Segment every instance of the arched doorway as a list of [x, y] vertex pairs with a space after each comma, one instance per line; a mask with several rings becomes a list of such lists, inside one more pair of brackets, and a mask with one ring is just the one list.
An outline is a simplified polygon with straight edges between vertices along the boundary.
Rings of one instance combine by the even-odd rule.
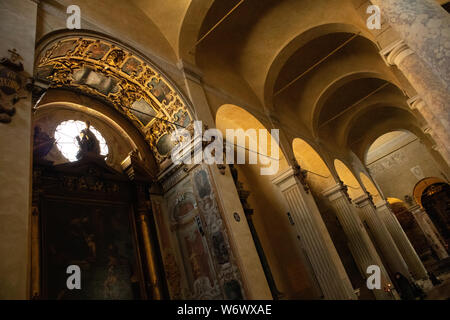
[[448, 243], [450, 239], [450, 185], [441, 179], [433, 177], [429, 177], [418, 182], [414, 188], [413, 193], [416, 202], [423, 207], [431, 219], [440, 234], [444, 239], [445, 243]]

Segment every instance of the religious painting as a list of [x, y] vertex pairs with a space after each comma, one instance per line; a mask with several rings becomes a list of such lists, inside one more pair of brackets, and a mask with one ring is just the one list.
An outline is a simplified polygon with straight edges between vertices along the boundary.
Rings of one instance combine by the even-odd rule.
[[[173, 247], [174, 251], [181, 261], [181, 276], [187, 279], [187, 287], [182, 290], [184, 299], [242, 299], [244, 295], [240, 279], [239, 270], [229, 244], [228, 236], [222, 220], [220, 210], [215, 197], [213, 182], [206, 166], [199, 166], [185, 174], [175, 174], [179, 180], [173, 184], [165, 195], [169, 216], [169, 224], [166, 228], [169, 233], [174, 236], [173, 243], [179, 244], [179, 248]], [[169, 252], [168, 248], [163, 248], [163, 252]]]
[[157, 151], [162, 155], [167, 155], [172, 149], [174, 145], [174, 143], [171, 139], [171, 136], [168, 134], [163, 134], [158, 140], [156, 144]]
[[75, 85], [76, 84], [86, 85], [96, 90], [102, 94], [107, 95], [112, 92], [117, 92], [118, 88], [117, 87], [118, 80], [112, 77], [108, 77], [100, 73], [95, 72], [90, 68], [85, 67], [74, 72], [73, 77]]
[[186, 127], [190, 124], [191, 120], [186, 110], [181, 109], [173, 115], [174, 123], [182, 127]]
[[166, 217], [163, 211], [162, 206], [161, 199], [157, 198], [152, 198], [152, 206], [157, 227], [158, 232], [157, 232], [161, 250], [165, 276], [170, 296], [173, 299], [182, 299], [181, 273], [177, 261], [171, 242], [170, 231], [167, 226]]
[[[80, 299], [100, 299], [104, 300], [135, 299], [140, 297], [139, 275], [133, 241], [129, 207], [125, 205], [111, 204], [100, 205], [87, 202], [70, 202], [59, 200], [46, 200], [43, 204], [43, 219], [42, 223], [43, 235], [43, 269], [44, 291], [49, 299], [65, 300]], [[78, 265], [81, 270], [81, 289], [68, 289], [66, 283], [68, 276], [66, 270], [69, 265]]]
[[173, 98], [171, 95], [171, 91], [169, 87], [160, 79], [154, 78], [152, 78], [148, 85], [150, 89], [150, 91], [160, 103], [168, 104]]
[[224, 287], [226, 298], [229, 300], [243, 300], [242, 292], [241, 291], [241, 287], [238, 281], [234, 280], [232, 280], [225, 283]]
[[130, 76], [136, 76], [143, 70], [141, 62], [135, 58], [132, 57], [127, 60], [121, 70]]
[[145, 127], [156, 115], [156, 111], [144, 100], [146, 99], [142, 99], [135, 101], [131, 106], [131, 111]]
[[203, 198], [210, 195], [211, 191], [211, 188], [208, 180], [207, 173], [203, 170], [199, 171], [195, 174], [195, 178], [196, 187], [198, 191], [200, 198]]
[[106, 53], [110, 48], [111, 47], [106, 44], [102, 43], [95, 43], [91, 45], [88, 52], [90, 58], [97, 60], [100, 60]]
[[221, 231], [217, 231], [212, 235], [212, 239], [214, 254], [217, 260], [218, 264], [224, 264], [229, 262], [229, 254], [223, 235]]
[[199, 296], [203, 295], [212, 288], [212, 278], [208, 254], [205, 249], [204, 242], [201, 235], [199, 231], [194, 229], [192, 233], [185, 237], [185, 242], [187, 249], [187, 254], [193, 279], [194, 292]]
[[66, 55], [69, 51], [73, 51], [75, 48], [77, 44], [77, 40], [69, 40], [67, 41], [63, 41], [57, 48], [56, 47], [52, 53], [51, 58], [60, 57]]
[[195, 200], [194, 196], [191, 192], [187, 192], [183, 194], [176, 200], [176, 205], [174, 211], [174, 219], [178, 221], [179, 220], [192, 211], [195, 207]]

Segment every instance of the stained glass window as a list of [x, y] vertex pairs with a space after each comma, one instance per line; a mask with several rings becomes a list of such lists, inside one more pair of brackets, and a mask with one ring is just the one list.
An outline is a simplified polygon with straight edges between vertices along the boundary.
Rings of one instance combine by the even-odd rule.
[[[58, 148], [65, 158], [72, 162], [77, 160], [76, 156], [79, 150], [79, 146], [76, 138], [82, 130], [86, 128], [86, 123], [82, 121], [73, 120], [69, 120], [61, 123], [56, 128], [54, 136], [56, 140], [56, 144]], [[105, 140], [98, 130], [96, 130], [91, 124], [90, 131], [95, 135], [99, 142], [100, 146], [100, 151], [101, 155], [107, 156], [109, 151], [107, 144]]]

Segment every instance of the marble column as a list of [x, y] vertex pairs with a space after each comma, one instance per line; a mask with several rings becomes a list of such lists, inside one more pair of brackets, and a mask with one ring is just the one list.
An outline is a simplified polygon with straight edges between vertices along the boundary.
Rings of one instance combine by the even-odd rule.
[[356, 299], [352, 286], [330, 237], [312, 196], [304, 187], [297, 177], [297, 170], [289, 166], [288, 169], [280, 173], [273, 179], [273, 183], [279, 187], [288, 204], [292, 218], [291, 225], [295, 228], [295, 232], [302, 246], [305, 250], [325, 299]]
[[392, 274], [399, 272], [409, 279], [411, 276], [407, 266], [401, 254], [392, 237], [383, 222], [379, 217], [374, 204], [370, 196], [366, 194], [359, 197], [354, 200], [355, 204], [360, 208], [361, 219], [366, 222], [372, 233], [375, 239], [376, 244], [385, 260]]
[[427, 220], [427, 214], [423, 208], [418, 205], [409, 208], [409, 210], [413, 215], [425, 236], [429, 244], [433, 249], [436, 253], [439, 259], [442, 260], [448, 258], [449, 256], [447, 251], [436, 233], [436, 232], [430, 223], [429, 216]]
[[392, 287], [392, 283], [386, 270], [365, 228], [358, 215], [356, 206], [355, 208], [348, 196], [346, 186], [340, 183], [322, 192], [324, 196], [328, 197], [336, 213], [338, 219], [345, 233], [348, 240], [348, 245], [351, 252], [363, 278], [368, 279], [367, 268], [372, 265], [376, 265], [380, 267], [381, 273], [381, 289], [374, 289], [373, 292], [376, 298], [380, 300], [388, 300], [395, 299], [393, 291], [387, 292], [384, 288]]
[[429, 67], [428, 67], [437, 77], [441, 79], [444, 86], [448, 88], [450, 84], [450, 56], [448, 52], [450, 48], [450, 15], [440, 6], [436, 0], [371, 0], [372, 3], [380, 7], [384, 20], [399, 34], [401, 38]]
[[380, 217], [384, 223], [398, 247], [408, 267], [414, 278], [414, 279], [418, 280], [427, 279], [427, 272], [423, 264], [412, 245], [400, 224], [394, 214], [391, 210], [389, 204], [384, 200], [381, 202], [377, 203], [376, 207]]
[[433, 131], [438, 140], [436, 141], [443, 151], [442, 155], [448, 164], [450, 164], [450, 148], [448, 144], [450, 140], [450, 118], [448, 110], [450, 109], [450, 95], [449, 90], [430, 69], [428, 65], [402, 40], [398, 40], [379, 52], [388, 65], [395, 65], [405, 76], [417, 92], [418, 96], [409, 100], [410, 107], [417, 109], [427, 122], [429, 126]]
[[[21, 99], [12, 107], [12, 101], [14, 94], [7, 94], [2, 91], [0, 97], [0, 105], [7, 108], [14, 107], [16, 111], [12, 116], [9, 123], [0, 123], [0, 179], [1, 183], [0, 196], [0, 299], [26, 299], [30, 297], [30, 253], [31, 239], [30, 234], [31, 206], [32, 128], [31, 95], [23, 88], [26, 82], [26, 77], [31, 77], [33, 73], [37, 11], [37, 3], [29, 0], [1, 0], [0, 5], [0, 58], [14, 58], [14, 48], [21, 58], [14, 62], [23, 64], [21, 89], [18, 95]], [[6, 85], [10, 81], [5, 81], [5, 76], [9, 74], [2, 66], [2, 85]], [[0, 107], [0, 119], [5, 119], [7, 114]]]

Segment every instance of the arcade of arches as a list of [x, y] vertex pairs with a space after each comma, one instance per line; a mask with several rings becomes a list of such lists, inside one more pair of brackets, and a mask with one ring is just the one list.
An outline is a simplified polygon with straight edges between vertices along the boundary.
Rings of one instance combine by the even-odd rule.
[[[0, 5], [1, 94], [0, 129], [0, 299], [312, 299], [393, 300], [407, 298], [397, 273], [428, 295], [439, 286], [449, 286], [450, 262], [450, 143], [449, 128], [450, 22], [448, 1], [356, 0], [233, 0], [227, 1], [129, 0], [1, 0]], [[255, 163], [213, 164], [172, 161], [171, 152], [180, 142], [170, 137], [181, 128], [195, 134], [196, 120], [203, 123], [202, 129], [217, 128], [225, 136], [229, 128], [241, 133], [235, 141], [224, 139], [224, 150], [234, 145], [233, 159], [256, 159]], [[78, 265], [84, 278], [84, 290], [67, 290], [67, 266]], [[66, 29], [67, 5], [80, 6], [82, 29]], [[378, 5], [383, 16], [381, 30], [367, 28], [367, 6]], [[380, 267], [381, 289], [367, 288], [368, 268], [374, 264]], [[195, 136], [182, 154], [188, 155], [210, 143]], [[278, 168], [269, 175], [261, 173], [270, 166]], [[261, 150], [261, 140], [268, 146]]]

